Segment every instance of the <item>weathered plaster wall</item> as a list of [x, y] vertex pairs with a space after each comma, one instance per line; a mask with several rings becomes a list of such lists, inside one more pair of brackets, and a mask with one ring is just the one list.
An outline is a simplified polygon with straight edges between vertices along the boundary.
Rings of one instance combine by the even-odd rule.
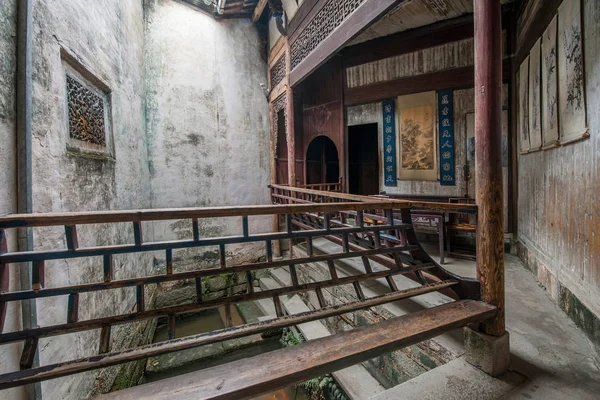
[[[146, 106], [150, 169], [152, 188], [152, 208], [228, 206], [269, 203], [268, 187], [270, 176], [268, 103], [260, 84], [267, 85], [267, 65], [260, 57], [260, 40], [255, 26], [246, 20], [218, 21], [179, 2], [158, 0], [148, 2], [146, 21]], [[241, 234], [241, 218], [224, 220], [200, 221], [201, 236]], [[171, 223], [155, 225], [156, 239], [192, 237], [191, 221], [176, 221]], [[264, 244], [259, 255], [253, 250], [254, 246], [227, 246], [228, 255], [253, 259], [264, 254]], [[250, 233], [270, 229], [269, 218], [250, 218]], [[213, 262], [215, 249], [207, 249], [206, 258], [213, 254]]]
[[[17, 11], [16, 0], [7, 0], [0, 2], [0, 187], [2, 191], [0, 198], [0, 215], [7, 213], [14, 213], [17, 209], [16, 161], [15, 86], [16, 56], [16, 19]], [[0, 347], [0, 374], [18, 369], [21, 345], [10, 345]], [[20, 309], [17, 302], [8, 305], [8, 311], [5, 326], [5, 331], [12, 331], [20, 328]], [[15, 400], [25, 398], [25, 393], [22, 387], [1, 392], [2, 395]], [[18, 290], [19, 284], [19, 278], [17, 266], [11, 266], [10, 290]], [[9, 251], [16, 251], [16, 232], [8, 232]]]
[[[33, 95], [33, 212], [60, 212], [149, 208], [150, 192], [143, 98], [144, 27], [142, 2], [114, 0], [85, 1], [59, 0], [38, 0], [34, 2]], [[66, 113], [65, 72], [60, 51], [68, 53], [91, 74], [110, 88], [112, 106], [113, 158], [97, 159], [67, 150], [68, 135]], [[41, 340], [39, 347], [40, 363], [44, 365], [62, 360], [98, 354], [99, 330]], [[102, 259], [96, 258], [87, 260], [75, 259], [46, 263], [46, 286], [54, 286], [102, 281]], [[42, 383], [42, 392], [45, 399], [78, 399], [110, 387], [113, 383], [97, 378], [96, 371]], [[80, 299], [80, 319], [85, 320], [103, 315], [123, 313], [134, 306], [134, 291], [122, 289], [113, 292], [84, 294]], [[131, 226], [83, 226], [78, 229], [81, 245], [133, 243], [133, 235]], [[146, 256], [115, 256], [115, 279], [147, 274], [152, 264], [152, 257]], [[44, 326], [65, 322], [67, 313], [67, 298], [38, 300], [38, 324]], [[35, 248], [65, 248], [62, 228], [36, 230], [34, 236]], [[114, 329], [114, 339], [121, 337]]]
[[[600, 2], [593, 0], [584, 0], [582, 8], [584, 19], [584, 33], [585, 77], [589, 139], [557, 148], [519, 156], [519, 210], [518, 229], [519, 239], [526, 249], [521, 255], [537, 274], [540, 281], [563, 308], [567, 308], [561, 288], [565, 288], [578, 298], [596, 317], [596, 333], [600, 324], [600, 207], [598, 201], [600, 190], [600, 116], [598, 112], [600, 100]], [[576, 322], [592, 331], [591, 324], [581, 311], [579, 319], [575, 314]]]

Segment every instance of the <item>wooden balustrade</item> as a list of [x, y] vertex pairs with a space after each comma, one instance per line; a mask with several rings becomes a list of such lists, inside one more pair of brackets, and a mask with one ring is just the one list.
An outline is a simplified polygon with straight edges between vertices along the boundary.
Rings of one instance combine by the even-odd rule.
[[[412, 203], [276, 185], [271, 185], [273, 204], [264, 206], [229, 207], [49, 214], [11, 215], [0, 217], [0, 346], [16, 342], [24, 342], [21, 370], [0, 374], [0, 389], [12, 387], [136, 360], [351, 312], [434, 291], [446, 291], [458, 299], [479, 299], [479, 282], [458, 277], [444, 270], [425, 253], [416, 239], [410, 217]], [[277, 319], [234, 327], [175, 340], [175, 316], [221, 307], [229, 309], [237, 303], [271, 298], [277, 311]], [[32, 299], [53, 298], [67, 296], [67, 318], [49, 325], [8, 332], [3, 331], [8, 303]], [[32, 367], [39, 339], [98, 329], [98, 355], [80, 359], [68, 357], [54, 364]], [[159, 317], [166, 317], [169, 322], [169, 341], [121, 351], [111, 351], [111, 327]], [[64, 225], [64, 248], [39, 248], [26, 252], [8, 252], [5, 230], [23, 227], [37, 228]], [[76, 261], [70, 267], [75, 268], [77, 260], [94, 258], [101, 279], [96, 282], [51, 286], [46, 285], [46, 261], [68, 259]], [[89, 319], [82, 318], [82, 310], [89, 306], [81, 294], [131, 287], [130, 295], [137, 307], [124, 313]], [[195, 280], [197, 297], [186, 304], [157, 308], [148, 308], [144, 292], [148, 285]], [[115, 279], [114, 257], [123, 254], [149, 253], [164, 261], [164, 271], [154, 275]], [[247, 292], [209, 300], [203, 296], [203, 280], [223, 273], [242, 274], [247, 282]], [[145, 242], [141, 222], [187, 220], [192, 228], [188, 239]], [[131, 242], [99, 246], [83, 246], [81, 232], [87, 232], [97, 224], [124, 224], [129, 224]], [[172, 251], [179, 249], [212, 247], [219, 248], [218, 262], [211, 268], [179, 271]], [[253, 272], [287, 266], [292, 285], [274, 290], [254, 291]], [[284, 316], [280, 296], [314, 292], [320, 300], [322, 308], [304, 314]], [[242, 264], [233, 262], [226, 257], [227, 246], [244, 243], [264, 243], [264, 261]], [[33, 263], [32, 289], [12, 291], [8, 288], [10, 263]], [[239, 234], [217, 237], [209, 237], [200, 229], [203, 219], [233, 218], [239, 220]], [[358, 300], [339, 306], [326, 306], [322, 290], [342, 285], [353, 285]], [[273, 244], [281, 239], [304, 243], [308, 254], [303, 257], [273, 258]], [[252, 232], [250, 219], [263, 216], [282, 216], [286, 222], [285, 230], [269, 232]], [[329, 267], [330, 279], [316, 282], [303, 282], [299, 273], [306, 263], [325, 262]], [[361, 259], [365, 269], [362, 274], [351, 276], [338, 276], [335, 262], [351, 258]], [[360, 284], [383, 278], [391, 288], [389, 294], [367, 299]], [[340, 251], [332, 254], [315, 254], [312, 242], [321, 236], [341, 245]], [[407, 290], [398, 290], [393, 278], [398, 275], [404, 275], [420, 283], [419, 287]], [[462, 207], [474, 211], [470, 205], [427, 204], [432, 208]], [[377, 263], [387, 268], [374, 271], [370, 262]], [[88, 224], [85, 230], [77, 228]]]
[[324, 183], [310, 184], [300, 185], [298, 186], [299, 188], [310, 189], [321, 191], [334, 192], [342, 192], [343, 188], [343, 182], [341, 179], [337, 182], [333, 183]]

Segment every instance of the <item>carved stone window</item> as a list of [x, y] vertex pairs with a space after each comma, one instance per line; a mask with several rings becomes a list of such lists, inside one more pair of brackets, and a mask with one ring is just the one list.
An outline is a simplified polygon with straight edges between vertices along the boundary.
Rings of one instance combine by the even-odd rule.
[[71, 138], [101, 146], [106, 146], [106, 119], [105, 100], [87, 87], [77, 79], [67, 74], [66, 78], [67, 86], [68, 117], [69, 123], [69, 133]]

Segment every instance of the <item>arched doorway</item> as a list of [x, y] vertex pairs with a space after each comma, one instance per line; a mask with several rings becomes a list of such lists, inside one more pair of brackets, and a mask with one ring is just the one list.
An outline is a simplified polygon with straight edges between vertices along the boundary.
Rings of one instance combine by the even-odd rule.
[[306, 155], [306, 184], [331, 183], [338, 182], [340, 176], [338, 151], [333, 141], [329, 138], [325, 136], [319, 136], [312, 141], [308, 147]]

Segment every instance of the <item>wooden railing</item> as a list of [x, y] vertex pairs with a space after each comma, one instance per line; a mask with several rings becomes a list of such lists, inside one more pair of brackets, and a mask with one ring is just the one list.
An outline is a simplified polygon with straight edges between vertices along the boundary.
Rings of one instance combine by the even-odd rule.
[[[417, 271], [404, 275], [422, 284], [453, 279], [457, 281], [457, 285], [443, 292], [456, 299], [464, 298], [479, 299], [479, 282], [458, 276], [448, 271], [435, 262], [423, 248], [417, 239], [412, 222], [411, 210], [457, 213], [477, 214], [477, 206], [468, 204], [441, 203], [418, 201], [400, 201], [382, 197], [360, 196], [340, 193], [332, 194], [306, 189], [277, 185], [271, 185], [272, 197], [274, 202], [280, 204], [294, 204], [319, 203], [331, 201], [334, 195], [339, 200], [369, 202], [375, 200], [391, 205], [393, 209], [383, 211], [374, 209], [357, 212], [352, 211], [339, 213], [339, 224], [344, 227], [348, 220], [366, 226], [388, 225], [393, 221], [394, 225], [403, 229], [390, 230], [373, 235], [369, 233], [351, 235], [347, 238], [337, 238], [331, 235], [325, 237], [338, 244], [343, 245], [349, 240], [351, 245], [356, 245], [362, 248], [375, 249], [408, 245], [414, 247], [409, 253], [410, 261], [434, 266], [424, 271]], [[309, 214], [295, 215], [293, 223], [301, 229], [319, 229], [323, 222], [321, 217]], [[378, 262], [390, 268], [394, 268], [394, 261], [388, 256], [379, 258]], [[311, 244], [309, 239], [307, 246], [310, 250]]]
[[[416, 240], [410, 218], [412, 203], [273, 185], [271, 189], [274, 204], [261, 206], [44, 214], [0, 216], [0, 346], [17, 342], [24, 342], [20, 370], [0, 375], [0, 390], [12, 387], [119, 364], [333, 316], [435, 291], [452, 289], [456, 298], [479, 299], [479, 283], [455, 276], [442, 269], [425, 253]], [[273, 320], [233, 327], [229, 318], [227, 328], [209, 333], [175, 339], [175, 317], [223, 306], [229, 316], [235, 304], [271, 298], [278, 313]], [[55, 321], [50, 325], [5, 332], [4, 325], [8, 303], [33, 299], [54, 298], [68, 296], [66, 321]], [[97, 356], [77, 359], [66, 358], [53, 364], [33, 366], [40, 339], [99, 329]], [[120, 351], [111, 351], [111, 327], [159, 317], [167, 317], [169, 341]], [[80, 310], [90, 306], [81, 294], [131, 287], [135, 290], [135, 311], [89, 319], [82, 319]], [[64, 226], [63, 247], [39, 249], [25, 252], [7, 252], [7, 229], [44, 227]], [[77, 268], [77, 260], [98, 260], [96, 267], [103, 278], [99, 281], [48, 287], [45, 283], [47, 261], [72, 259], [71, 268]], [[196, 300], [187, 304], [151, 309], [146, 306], [145, 294], [147, 285], [195, 280]], [[149, 253], [164, 261], [165, 270], [158, 274], [115, 280], [113, 259], [115, 255]], [[218, 246], [220, 262], [212, 268], [178, 272], [173, 257], [173, 250], [205, 247]], [[99, 246], [80, 246], [90, 240], [83, 240], [78, 233], [78, 226], [112, 225], [129, 226], [131, 242]], [[217, 299], [205, 299], [203, 291], [203, 280], [224, 273], [245, 274], [248, 292]], [[146, 223], [167, 220], [186, 220], [191, 227], [190, 237], [177, 240], [145, 242], [141, 227]], [[253, 286], [254, 272], [282, 266], [288, 267], [293, 285], [276, 290], [255, 291]], [[293, 316], [284, 316], [280, 295], [314, 292], [321, 303], [321, 309]], [[226, 259], [226, 247], [242, 243], [264, 243], [264, 261], [241, 264]], [[9, 263], [32, 263], [31, 290], [8, 291]], [[206, 236], [201, 229], [203, 219], [238, 218], [239, 234], [219, 237]], [[354, 285], [359, 301], [329, 307], [323, 300], [323, 289], [349, 284]], [[282, 240], [306, 243], [308, 256], [299, 258], [274, 259], [273, 243]], [[306, 263], [325, 262], [329, 267], [331, 279], [318, 282], [302, 282], [296, 270]], [[251, 232], [249, 219], [275, 215], [285, 221], [285, 230], [270, 232]], [[347, 277], [338, 277], [335, 261], [349, 258], [361, 258], [365, 268], [364, 274]], [[383, 278], [389, 283], [390, 294], [367, 299], [362, 292], [361, 282]], [[341, 245], [341, 251], [334, 254], [314, 254], [311, 241], [319, 237], [325, 237]], [[405, 275], [422, 283], [419, 288], [399, 291], [392, 278], [397, 275]], [[371, 266], [371, 261], [386, 266], [387, 270], [375, 271]], [[432, 203], [431, 208], [459, 206]], [[394, 216], [394, 211], [401, 213], [401, 220]], [[60, 238], [51, 243], [62, 243]]]
[[311, 189], [313, 190], [333, 192], [342, 192], [343, 188], [343, 183], [341, 178], [338, 182], [332, 183], [324, 183], [310, 184], [300, 185], [299, 188]]

